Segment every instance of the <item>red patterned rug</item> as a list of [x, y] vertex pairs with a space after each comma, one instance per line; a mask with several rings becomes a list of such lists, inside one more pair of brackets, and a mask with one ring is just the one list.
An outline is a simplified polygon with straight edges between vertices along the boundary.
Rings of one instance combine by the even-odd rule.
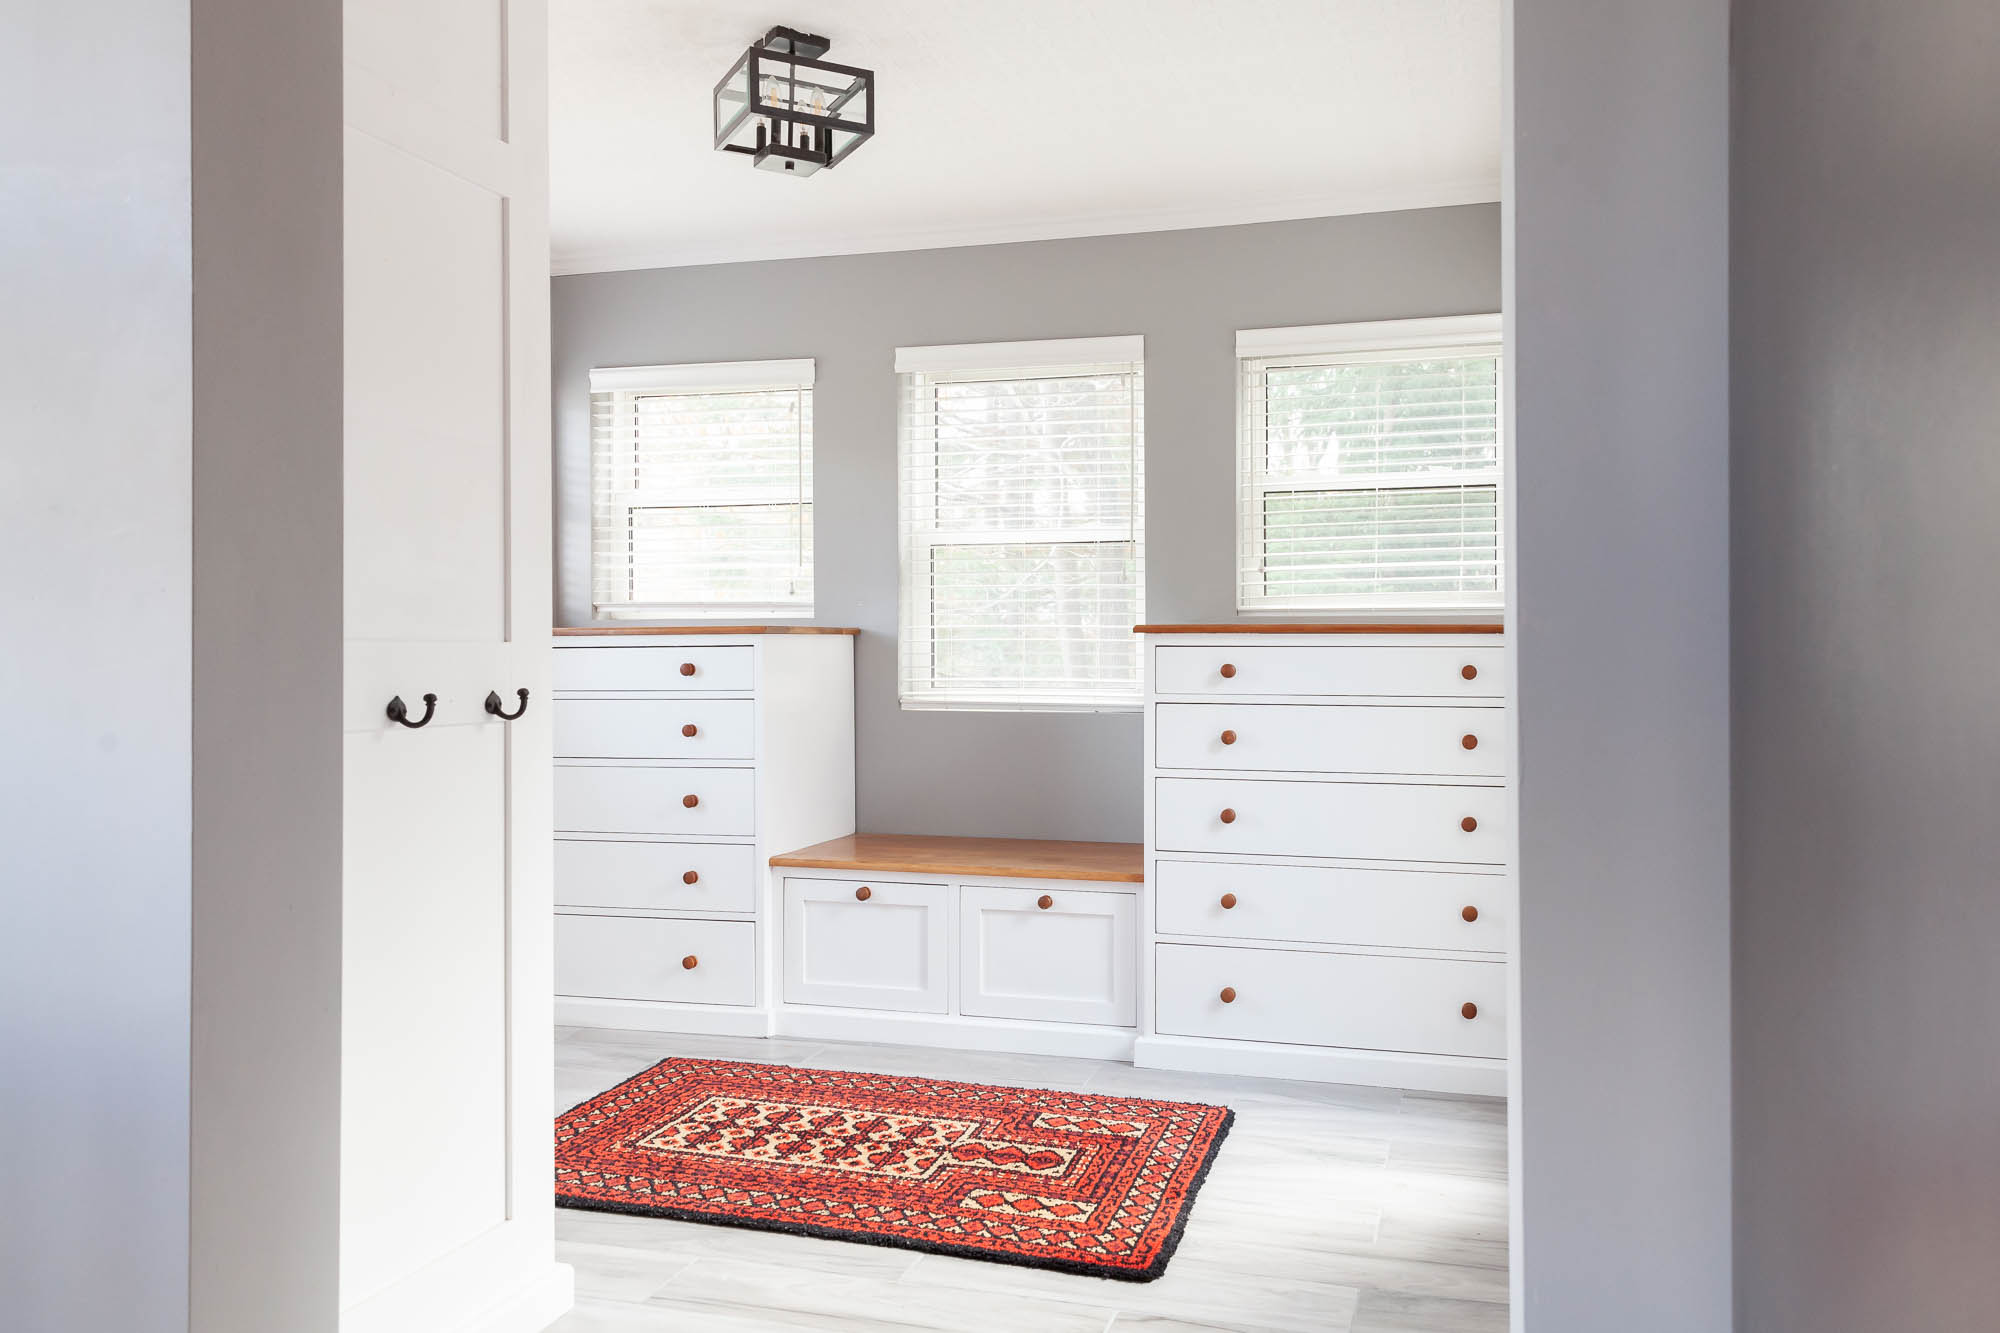
[[727, 1061], [670, 1058], [560, 1116], [556, 1124], [556, 1201], [559, 1206], [681, 1219], [803, 1234], [1134, 1281], [1151, 1281], [1163, 1272], [1177, 1245], [1194, 1198], [1234, 1117], [1220, 1106]]

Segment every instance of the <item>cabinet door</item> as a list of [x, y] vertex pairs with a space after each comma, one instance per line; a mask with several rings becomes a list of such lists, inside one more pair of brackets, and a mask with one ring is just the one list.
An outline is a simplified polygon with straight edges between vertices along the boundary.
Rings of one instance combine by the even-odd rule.
[[962, 887], [960, 901], [959, 1012], [973, 1016], [1129, 1026], [1135, 1023], [1136, 898], [1131, 894], [1101, 891], [1079, 891], [1053, 884], [1045, 888]]
[[946, 1012], [946, 886], [860, 880], [787, 879], [785, 894], [785, 1000], [789, 1003], [933, 1013]]
[[[546, 16], [541, 0], [343, 0], [344, 119], [343, 234], [343, 438], [345, 717], [339, 1287], [345, 1333], [457, 1327], [474, 1312], [509, 1303], [561, 1310], [566, 1275], [553, 1261], [552, 1145], [546, 1118], [552, 1095], [549, 560]], [[410, 730], [385, 715], [392, 695], [423, 716], [426, 693], [438, 697], [429, 725]], [[481, 708], [489, 691], [513, 705], [519, 688], [531, 695], [526, 715], [503, 722]]]

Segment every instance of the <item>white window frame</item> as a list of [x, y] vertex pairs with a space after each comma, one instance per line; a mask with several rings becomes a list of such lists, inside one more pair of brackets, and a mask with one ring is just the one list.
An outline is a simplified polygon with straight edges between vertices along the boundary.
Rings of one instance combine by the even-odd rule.
[[1250, 595], [1248, 571], [1263, 566], [1265, 536], [1263, 518], [1266, 489], [1299, 490], [1297, 483], [1268, 488], [1262, 484], [1262, 438], [1252, 427], [1248, 387], [1252, 363], [1347, 364], [1455, 356], [1501, 359], [1502, 315], [1492, 314], [1245, 330], [1236, 333], [1237, 502], [1235, 586], [1238, 613], [1248, 616], [1283, 616], [1306, 612], [1366, 614], [1386, 613], [1415, 616], [1455, 613], [1495, 616], [1504, 610], [1505, 514], [1510, 472], [1500, 377], [1496, 376], [1495, 462], [1491, 468], [1452, 473], [1372, 474], [1349, 485], [1325, 486], [1326, 491], [1370, 491], [1386, 489], [1429, 489], [1451, 485], [1494, 485], [1496, 496], [1496, 587], [1491, 595], [1376, 595], [1288, 597]]
[[1034, 377], [1067, 369], [1130, 363], [1137, 371], [1131, 428], [1133, 497], [1130, 524], [1116, 540], [1131, 544], [1135, 575], [1135, 623], [1142, 620], [1145, 594], [1144, 341], [1141, 335], [897, 348], [895, 366], [898, 378], [898, 519], [900, 551], [898, 677], [900, 707], [913, 711], [1050, 712], [1135, 712], [1143, 708], [1143, 671], [1136, 673], [1129, 692], [1083, 698], [1072, 691], [1015, 692], [999, 695], [929, 688], [914, 678], [912, 644], [934, 644], [934, 624], [928, 614], [930, 599], [917, 593], [929, 589], [929, 559], [918, 560], [915, 553], [955, 545], [1088, 543], [1105, 541], [1111, 534], [1103, 528], [1006, 529], [1000, 532], [940, 532], [934, 524], [911, 524], [913, 499], [908, 493], [914, 453], [922, 445], [907, 428], [908, 375], [929, 375], [934, 383]]
[[[590, 371], [590, 392], [634, 395], [751, 392], [799, 392], [810, 397], [815, 387], [815, 360], [793, 359], [594, 368]], [[780, 601], [697, 601], [675, 602], [599, 601], [598, 572], [599, 565], [598, 480], [599, 456], [594, 420], [590, 434], [590, 506], [591, 576], [594, 619], [807, 619], [816, 613], [811, 559], [802, 554], [800, 568], [807, 590], [803, 599]], [[614, 504], [630, 509], [684, 507], [660, 504], [659, 493], [632, 489]], [[812, 505], [812, 440], [805, 440], [798, 505]], [[694, 508], [730, 502], [731, 498], [762, 501], [762, 495], [711, 492], [685, 507]]]

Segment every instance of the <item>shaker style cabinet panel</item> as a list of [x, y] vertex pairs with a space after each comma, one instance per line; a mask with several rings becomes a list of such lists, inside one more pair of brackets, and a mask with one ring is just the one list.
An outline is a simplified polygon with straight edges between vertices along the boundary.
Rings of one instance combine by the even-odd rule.
[[1078, 890], [1051, 884], [1047, 889], [965, 886], [960, 890], [959, 937], [959, 1009], [966, 1015], [1125, 1026], [1135, 1023], [1136, 901], [1130, 893]]

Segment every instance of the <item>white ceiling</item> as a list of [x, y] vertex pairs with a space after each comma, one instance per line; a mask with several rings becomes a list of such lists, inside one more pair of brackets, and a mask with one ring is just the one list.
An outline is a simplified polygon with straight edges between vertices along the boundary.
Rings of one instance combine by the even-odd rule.
[[[1493, 200], [1499, 197], [1501, 145], [1500, 0], [593, 0], [555, 0], [551, 7], [552, 241], [555, 273], [941, 246], [1188, 227]], [[877, 72], [877, 136], [838, 167], [806, 179], [779, 177], [711, 148], [710, 92], [745, 47], [775, 23], [824, 34], [833, 42], [827, 58]]]

